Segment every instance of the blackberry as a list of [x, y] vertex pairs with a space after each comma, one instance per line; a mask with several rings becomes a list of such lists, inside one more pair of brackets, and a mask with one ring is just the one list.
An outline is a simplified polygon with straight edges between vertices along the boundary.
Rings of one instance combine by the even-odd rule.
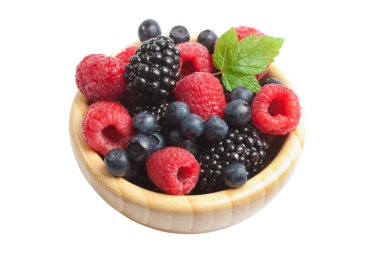
[[168, 101], [164, 101], [158, 105], [146, 105], [128, 106], [127, 108], [129, 113], [133, 116], [141, 112], [147, 112], [155, 116], [159, 122], [163, 119], [166, 113], [166, 111], [169, 105], [169, 103]]
[[175, 47], [172, 39], [164, 36], [159, 36], [143, 42], [140, 47], [136, 52], [135, 55], [130, 58], [130, 63], [126, 66], [125, 79], [128, 85], [127, 86], [128, 92], [139, 104], [146, 105], [158, 105], [170, 95], [180, 77], [179, 67], [180, 61], [180, 52]]
[[223, 181], [222, 173], [223, 169], [232, 163], [241, 163], [246, 167], [247, 173], [247, 178], [250, 179], [262, 170], [268, 148], [268, 143], [259, 133], [255, 128], [248, 124], [249, 125], [236, 129], [230, 129], [226, 137], [220, 142], [210, 145], [204, 147], [200, 156], [200, 163], [201, 167], [199, 179], [194, 193], [201, 194], [219, 191], [227, 188]]

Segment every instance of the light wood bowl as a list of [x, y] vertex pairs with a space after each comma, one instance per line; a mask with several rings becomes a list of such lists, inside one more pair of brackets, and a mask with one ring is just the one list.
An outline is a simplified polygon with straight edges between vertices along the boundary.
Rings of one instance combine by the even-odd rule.
[[[202, 233], [222, 229], [237, 223], [251, 216], [262, 208], [279, 192], [293, 172], [303, 148], [305, 129], [303, 116], [298, 127], [285, 137], [279, 137], [277, 142], [272, 143], [274, 153], [268, 155], [274, 157], [264, 170], [249, 180], [243, 187], [236, 189], [230, 189], [214, 193], [201, 195], [175, 196], [153, 192], [135, 185], [122, 178], [115, 178], [108, 174], [103, 161], [99, 154], [92, 150], [84, 141], [81, 131], [82, 119], [88, 108], [88, 104], [84, 96], [78, 92], [73, 101], [70, 118], [70, 134], [72, 147], [77, 161], [85, 177], [98, 194], [111, 206], [129, 218], [143, 225], [163, 231], [179, 233]], [[280, 79], [284, 86], [291, 86], [275, 64], [271, 64], [268, 76]]]

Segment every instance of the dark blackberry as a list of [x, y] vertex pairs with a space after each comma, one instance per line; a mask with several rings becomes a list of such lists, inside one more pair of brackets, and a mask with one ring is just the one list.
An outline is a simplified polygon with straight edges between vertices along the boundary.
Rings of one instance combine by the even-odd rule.
[[200, 156], [200, 163], [201, 167], [199, 179], [194, 193], [201, 194], [218, 191], [228, 188], [223, 182], [222, 173], [222, 169], [232, 163], [241, 163], [245, 165], [247, 172], [247, 178], [250, 179], [262, 170], [268, 148], [268, 143], [259, 133], [255, 128], [248, 124], [247, 126], [237, 129], [230, 129], [226, 137], [221, 141], [215, 144], [204, 146]]
[[135, 55], [130, 58], [130, 63], [126, 66], [125, 79], [128, 84], [127, 86], [128, 92], [139, 104], [148, 105], [157, 105], [170, 96], [171, 92], [175, 87], [177, 82], [180, 78], [179, 66], [180, 60], [180, 52], [175, 47], [172, 39], [164, 36], [159, 36], [143, 42], [140, 47], [136, 52]]
[[138, 105], [133, 107], [133, 106], [128, 107], [128, 109], [129, 113], [133, 116], [141, 112], [147, 112], [155, 116], [156, 116], [157, 120], [160, 121], [160, 119], [164, 118], [166, 111], [168, 107], [169, 103], [168, 101], [163, 101], [161, 104], [157, 105]]

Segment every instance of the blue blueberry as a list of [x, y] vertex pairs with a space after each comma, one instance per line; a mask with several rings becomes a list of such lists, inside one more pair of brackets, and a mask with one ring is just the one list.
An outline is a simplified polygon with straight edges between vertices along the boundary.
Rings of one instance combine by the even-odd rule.
[[229, 129], [227, 124], [224, 120], [217, 116], [213, 116], [204, 122], [204, 129], [203, 136], [206, 140], [213, 143], [221, 141], [227, 134]]
[[185, 118], [190, 115], [190, 111], [189, 106], [185, 103], [177, 101], [170, 104], [167, 109], [165, 117], [167, 122], [170, 127], [174, 128], [178, 128], [180, 125], [181, 120]]
[[195, 114], [191, 114], [185, 118], [181, 121], [180, 128], [182, 135], [187, 138], [192, 139], [196, 138], [202, 135], [204, 128], [204, 120], [199, 116]]
[[168, 139], [171, 146], [175, 146], [183, 148], [187, 150], [191, 153], [196, 156], [200, 153], [200, 149], [199, 144], [196, 140], [192, 139], [188, 139], [184, 137], [179, 129], [175, 129], [170, 131]]
[[151, 153], [151, 149], [149, 137], [145, 135], [141, 134], [138, 134], [131, 138], [127, 148], [127, 152], [130, 158], [137, 162], [146, 160], [150, 155]]
[[145, 111], [139, 113], [134, 116], [132, 121], [133, 129], [138, 133], [145, 134], [149, 135], [153, 133], [157, 130], [158, 124], [156, 117], [149, 113]]
[[234, 100], [229, 103], [226, 107], [224, 113], [224, 118], [230, 127], [234, 128], [238, 128], [243, 126], [247, 124], [251, 119], [251, 109], [249, 105], [246, 101], [239, 99], [238, 100]]
[[151, 19], [147, 19], [141, 23], [138, 29], [138, 34], [140, 41], [144, 41], [150, 39], [150, 38], [154, 38], [160, 35], [161, 35], [161, 30], [159, 25], [156, 21]]
[[201, 44], [207, 48], [211, 54], [214, 52], [214, 48], [216, 41], [218, 38], [218, 37], [215, 32], [214, 32], [211, 30], [204, 30], [198, 35], [197, 42]]
[[172, 28], [169, 34], [169, 37], [173, 40], [175, 44], [186, 42], [190, 40], [190, 35], [187, 29], [183, 26], [181, 26], [179, 25]]
[[240, 163], [233, 163], [228, 165], [228, 166], [223, 168], [222, 173], [222, 177], [224, 182], [228, 187], [233, 188], [237, 188], [245, 184], [247, 180], [247, 173], [246, 169], [244, 165]]
[[127, 153], [125, 150], [118, 148], [120, 149], [114, 149], [108, 152], [104, 159], [107, 171], [112, 175], [116, 177], [129, 176], [133, 176], [134, 172], [132, 169], [132, 163], [129, 158]]
[[150, 145], [150, 149], [153, 151], [155, 151], [164, 148], [166, 146], [166, 142], [165, 138], [161, 133], [157, 132], [156, 132], [149, 136]]
[[239, 99], [246, 101], [249, 104], [251, 104], [253, 99], [254, 95], [251, 91], [243, 87], [235, 87], [231, 92], [229, 97], [231, 101]]
[[178, 129], [174, 129], [176, 130], [171, 130], [169, 134], [169, 142], [171, 146], [182, 146], [183, 143], [185, 139], [181, 133], [182, 132]]
[[183, 143], [179, 146], [187, 150], [195, 156], [198, 156], [200, 153], [200, 149], [198, 141], [194, 139], [184, 139]]
[[281, 81], [275, 78], [268, 78], [264, 79], [261, 83], [261, 87], [262, 86], [269, 84], [281, 84]]

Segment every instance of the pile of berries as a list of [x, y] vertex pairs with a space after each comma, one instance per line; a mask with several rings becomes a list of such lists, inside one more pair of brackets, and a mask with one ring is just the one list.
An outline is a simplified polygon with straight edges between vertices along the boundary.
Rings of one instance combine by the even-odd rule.
[[[253, 76], [260, 82], [261, 88], [257, 93], [241, 86], [228, 90], [216, 72], [212, 56], [219, 37], [211, 30], [205, 30], [199, 34], [196, 42], [191, 42], [188, 30], [183, 26], [176, 26], [171, 29], [169, 37], [163, 36], [157, 22], [153, 20], [146, 20], [139, 26], [138, 33], [141, 43], [126, 48], [114, 57], [97, 54], [88, 55], [78, 65], [76, 71], [76, 81], [78, 89], [87, 99], [90, 105], [82, 123], [83, 138], [90, 147], [104, 157], [105, 166], [111, 175], [125, 179], [147, 189], [176, 195], [189, 194], [203, 194], [242, 186], [264, 168], [269, 148], [268, 135], [286, 135], [297, 127], [301, 114], [301, 110], [297, 95], [291, 90], [281, 85], [281, 81], [274, 78], [263, 78], [268, 74], [268, 69]], [[236, 27], [235, 32], [239, 40], [252, 34], [259, 36], [266, 36], [256, 29], [247, 27]]]

